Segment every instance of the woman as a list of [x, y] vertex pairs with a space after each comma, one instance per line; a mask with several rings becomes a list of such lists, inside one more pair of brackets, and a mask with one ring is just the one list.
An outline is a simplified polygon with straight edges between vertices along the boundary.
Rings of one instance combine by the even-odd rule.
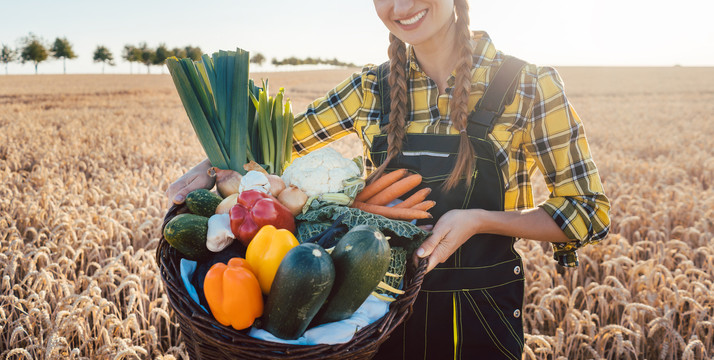
[[[417, 251], [418, 257], [428, 257], [428, 273], [410, 319], [383, 344], [377, 357], [388, 359], [502, 358], [520, 360], [524, 344], [522, 320], [523, 278], [522, 262], [513, 245], [517, 237], [551, 242], [560, 266], [577, 266], [576, 248], [604, 239], [609, 229], [609, 200], [605, 197], [596, 166], [590, 155], [582, 124], [563, 92], [562, 81], [554, 69], [527, 64], [498, 52], [485, 32], [470, 32], [467, 0], [373, 0], [377, 14], [390, 31], [389, 62], [380, 66], [367, 66], [314, 103], [295, 121], [294, 146], [300, 156], [352, 132], [362, 139], [373, 177], [396, 168], [407, 168], [422, 175], [438, 205], [431, 210], [434, 219], [420, 224], [434, 232]], [[166, 193], [178, 203], [189, 190], [213, 185], [203, 174], [209, 165], [205, 160], [172, 185]], [[544, 175], [552, 197], [534, 208], [529, 177], [537, 166]]]

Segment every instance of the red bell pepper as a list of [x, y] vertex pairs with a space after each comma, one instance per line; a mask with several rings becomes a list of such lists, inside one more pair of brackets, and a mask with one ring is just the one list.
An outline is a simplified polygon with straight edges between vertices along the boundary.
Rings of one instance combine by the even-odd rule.
[[292, 213], [273, 196], [256, 190], [247, 190], [240, 193], [237, 199], [237, 204], [232, 207], [229, 214], [231, 230], [238, 240], [247, 247], [259, 229], [266, 225], [272, 225], [279, 229], [286, 229], [294, 233], [295, 231], [295, 222]]

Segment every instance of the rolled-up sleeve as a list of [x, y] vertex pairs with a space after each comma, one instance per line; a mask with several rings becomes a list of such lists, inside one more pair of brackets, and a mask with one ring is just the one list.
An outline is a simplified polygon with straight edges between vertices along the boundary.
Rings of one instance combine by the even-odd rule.
[[554, 257], [562, 266], [578, 266], [576, 250], [585, 245], [597, 242], [608, 234], [610, 225], [610, 203], [605, 194], [598, 171], [590, 152], [583, 125], [577, 114], [566, 98], [561, 78], [553, 68], [543, 67], [538, 70], [538, 79], [535, 100], [527, 130], [524, 147], [527, 153], [532, 156], [543, 175], [551, 194], [548, 200], [538, 205], [550, 215], [571, 241], [564, 243], [553, 243]]

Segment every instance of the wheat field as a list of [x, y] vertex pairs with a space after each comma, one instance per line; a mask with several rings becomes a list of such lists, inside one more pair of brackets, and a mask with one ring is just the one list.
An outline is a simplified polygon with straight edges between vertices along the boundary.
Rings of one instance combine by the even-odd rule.
[[[40, 76], [0, 76], [0, 359], [98, 358], [103, 359], [188, 359], [154, 259], [162, 220], [167, 207], [164, 192], [168, 185], [204, 156], [168, 75], [48, 75]], [[612, 204], [612, 229], [608, 239], [580, 250], [580, 268], [558, 271], [549, 247], [528, 239], [517, 243], [526, 266], [526, 297], [524, 308], [526, 339], [524, 359], [714, 359], [714, 155], [714, 68], [561, 68], [567, 93], [584, 122], [590, 145]], [[356, 69], [251, 75], [255, 79], [269, 77], [272, 86], [285, 86], [297, 112]], [[541, 179], [535, 184], [537, 200], [548, 197]], [[354, 150], [353, 139], [336, 144], [345, 154]]]

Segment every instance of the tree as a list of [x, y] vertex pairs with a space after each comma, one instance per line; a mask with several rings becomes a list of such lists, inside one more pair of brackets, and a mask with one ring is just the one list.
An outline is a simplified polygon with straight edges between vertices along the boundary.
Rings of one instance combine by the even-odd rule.
[[35, 74], [39, 73], [38, 72], [38, 66], [41, 62], [46, 60], [48, 57], [48, 51], [46, 45], [43, 44], [43, 40], [37, 36], [31, 33], [29, 35], [21, 40], [21, 42], [23, 45], [22, 50], [20, 55], [22, 63], [29, 62], [33, 62], [35, 69]]
[[171, 50], [171, 56], [173, 56], [177, 58], [178, 59], [185, 58], [186, 56], [186, 50], [181, 48], [176, 47]]
[[257, 53], [250, 58], [250, 63], [254, 63], [259, 65], [259, 66], [263, 64], [266, 60], [263, 54], [259, 53]]
[[122, 54], [122, 58], [129, 62], [130, 62], [130, 73], [133, 73], [133, 62], [142, 62], [142, 53], [141, 49], [127, 43], [124, 47], [124, 49]]
[[51, 51], [54, 57], [58, 59], [63, 58], [63, 64], [64, 74], [66, 74], [66, 59], [73, 59], [77, 57], [72, 48], [72, 46], [66, 38], [60, 38], [56, 38], [52, 47]]
[[165, 44], [163, 44], [163, 43], [159, 45], [155, 51], [155, 55], [152, 62], [154, 65], [158, 65], [161, 66], [161, 70], [163, 75], [163, 66], [165, 62], [165, 61], [168, 57], [172, 56], [171, 52], [168, 49]]
[[156, 55], [156, 53], [153, 49], [149, 48], [147, 44], [145, 42], [140, 44], [139, 49], [141, 53], [141, 56], [140, 61], [147, 66], [147, 74], [150, 74], [150, 66], [154, 63], [154, 59]]
[[111, 66], [115, 66], [113, 55], [106, 46], [98, 45], [94, 53], [93, 58], [94, 62], [102, 62], [102, 72], [104, 75], [105, 66], [107, 63]]
[[6, 44], [2, 44], [2, 48], [0, 51], [0, 62], [4, 63], [5, 65], [6, 75], [8, 74], [8, 63], [15, 61], [18, 59], [18, 55], [17, 50], [11, 48], [7, 45]]
[[189, 58], [195, 61], [196, 61], [200, 60], [203, 54], [203, 53], [200, 47], [194, 47], [190, 45], [185, 47], [185, 53], [186, 51], [185, 57]]

